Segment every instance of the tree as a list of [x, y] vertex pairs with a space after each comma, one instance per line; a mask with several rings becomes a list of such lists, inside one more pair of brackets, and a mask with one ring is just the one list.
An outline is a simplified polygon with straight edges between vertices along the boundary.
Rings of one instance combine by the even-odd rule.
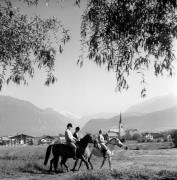
[[142, 137], [140, 133], [136, 133], [132, 135], [132, 140], [137, 140], [137, 141], [141, 139]]
[[[141, 93], [144, 97], [146, 93], [145, 84], [145, 73], [149, 67], [153, 67], [155, 76], [163, 75], [165, 73], [171, 76], [173, 75], [173, 63], [175, 59], [173, 51], [173, 41], [177, 36], [177, 15], [176, 17], [177, 4], [177, 0], [165, 0], [167, 1], [158, 0], [90, 0], [84, 13], [82, 19], [81, 33], [82, 41], [82, 49], [88, 51], [88, 58], [99, 65], [106, 65], [107, 69], [115, 71], [117, 82], [117, 88], [120, 92], [123, 89], [128, 89], [129, 85], [127, 78], [134, 72], [140, 73], [142, 78], [141, 82], [143, 86]], [[81, 66], [84, 61], [82, 57], [77, 61]]]
[[[27, 15], [21, 14], [19, 10], [14, 8], [10, 0], [4, 0], [0, 2], [0, 91], [3, 84], [11, 82], [18, 84], [22, 82], [27, 85], [27, 79], [34, 77], [36, 67], [40, 69], [45, 69], [47, 76], [45, 83], [47, 85], [56, 81], [56, 78], [53, 73], [54, 72], [55, 62], [56, 47], [58, 47], [60, 53], [62, 53], [64, 44], [71, 38], [69, 37], [68, 30], [63, 27], [60, 21], [55, 18], [42, 19], [37, 16], [29, 18]], [[33, 5], [37, 5], [39, 0], [23, 0], [23, 2], [28, 4], [29, 6]], [[60, 39], [58, 39], [58, 34], [63, 37]]]
[[177, 148], [177, 130], [173, 130], [171, 133], [171, 137], [174, 144], [174, 147]]
[[[176, 17], [177, 4], [176, 0], [167, 0], [165, 1], [157, 0], [89, 0], [85, 11], [82, 17], [81, 32], [82, 47], [83, 51], [88, 50], [87, 54], [89, 59], [94, 61], [97, 65], [106, 65], [107, 69], [115, 71], [117, 82], [117, 90], [128, 89], [129, 87], [128, 78], [132, 72], [136, 72], [140, 74], [142, 78], [141, 82], [145, 87], [145, 73], [149, 67], [153, 67], [155, 76], [163, 75], [166, 71], [171, 77], [173, 74], [173, 63], [175, 59], [173, 51], [173, 41], [177, 34], [177, 15]], [[35, 67], [46, 70], [47, 76], [45, 83], [47, 85], [54, 83], [56, 79], [54, 75], [56, 44], [60, 53], [63, 51], [63, 46], [70, 38], [66, 29], [62, 25], [60, 21], [54, 18], [42, 19], [39, 17], [30, 18], [14, 8], [10, 0], [1, 0], [0, 5], [0, 90], [4, 83], [13, 82], [19, 84], [22, 82], [27, 83], [27, 77], [33, 77], [35, 73]], [[37, 5], [40, 0], [20, 0], [29, 5]], [[146, 90], [143, 86], [141, 93], [142, 96], [145, 96]], [[57, 32], [63, 35], [61, 40], [57, 39]], [[78, 63], [82, 66], [84, 59], [80, 57]], [[81, 0], [73, 0], [79, 6]], [[44, 2], [49, 2], [49, 0]]]

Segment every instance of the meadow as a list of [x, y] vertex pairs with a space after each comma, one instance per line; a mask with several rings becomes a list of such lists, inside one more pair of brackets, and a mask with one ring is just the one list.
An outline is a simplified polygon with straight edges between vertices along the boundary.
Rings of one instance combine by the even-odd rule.
[[[172, 148], [172, 144], [168, 142], [158, 143], [145, 143], [127, 142], [128, 148], [130, 149], [126, 151], [122, 149], [116, 148], [115, 155], [112, 159], [113, 171], [108, 170], [108, 161], [102, 170], [99, 169], [102, 159], [100, 158], [93, 157], [92, 162], [94, 166], [94, 170], [87, 171], [84, 164], [79, 172], [62, 172], [55, 174], [54, 172], [48, 173], [49, 166], [44, 166], [43, 164], [45, 153], [47, 146], [20, 146], [12, 147], [0, 146], [0, 179], [8, 180], [12, 179], [29, 180], [46, 180], [50, 179], [54, 180], [58, 179], [77, 180], [88, 180], [125, 179], [177, 179], [177, 149]], [[73, 164], [73, 160], [69, 160], [67, 163], [71, 168]]]

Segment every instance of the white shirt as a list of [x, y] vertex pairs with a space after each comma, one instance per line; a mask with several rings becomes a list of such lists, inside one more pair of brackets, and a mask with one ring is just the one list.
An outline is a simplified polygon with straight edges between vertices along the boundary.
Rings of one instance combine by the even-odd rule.
[[75, 140], [70, 130], [68, 129], [66, 129], [65, 134], [65, 138], [66, 142], [75, 142]]
[[99, 134], [98, 139], [99, 143], [105, 143], [104, 138], [102, 134]]

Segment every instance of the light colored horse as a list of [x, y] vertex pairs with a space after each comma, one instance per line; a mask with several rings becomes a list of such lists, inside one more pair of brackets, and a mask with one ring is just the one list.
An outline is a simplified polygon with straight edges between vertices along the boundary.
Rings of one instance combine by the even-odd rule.
[[[128, 149], [127, 146], [126, 146], [117, 138], [113, 138], [107, 142], [106, 145], [108, 148], [107, 153], [106, 151], [106, 155], [104, 158], [103, 156], [103, 154], [101, 150], [94, 146], [88, 146], [85, 151], [85, 155], [88, 160], [89, 165], [90, 164], [92, 170], [93, 168], [93, 166], [90, 160], [91, 160], [92, 155], [96, 156], [98, 157], [103, 157], [102, 165], [101, 163], [100, 169], [101, 168], [102, 168], [104, 164], [106, 159], [108, 158], [109, 166], [110, 169], [112, 169], [111, 163], [111, 159], [114, 154], [115, 146], [122, 147], [127, 150]], [[79, 170], [82, 164], [82, 160], [80, 163], [80, 165], [78, 169]]]

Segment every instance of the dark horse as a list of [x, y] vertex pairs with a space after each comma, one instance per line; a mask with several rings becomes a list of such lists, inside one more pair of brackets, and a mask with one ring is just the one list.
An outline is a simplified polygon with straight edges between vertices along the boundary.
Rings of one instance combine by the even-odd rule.
[[[50, 162], [50, 172], [52, 169], [52, 163], [54, 166], [55, 172], [57, 172], [58, 161], [60, 156], [61, 156], [61, 163], [60, 161], [61, 168], [63, 164], [66, 167], [67, 171], [69, 170], [67, 165], [65, 164], [68, 158], [73, 158], [73, 153], [71, 148], [66, 144], [51, 144], [53, 145], [49, 145], [46, 151], [45, 162], [44, 160], [44, 165], [48, 165], [47, 164], [50, 154], [52, 148], [53, 158]], [[76, 152], [77, 160], [76, 160], [72, 170], [75, 171], [75, 168], [77, 164], [79, 159], [81, 159], [86, 165], [87, 169], [89, 169], [89, 166], [87, 161], [84, 156], [85, 150], [88, 144], [92, 142], [92, 136], [90, 134], [86, 134], [81, 140], [77, 142], [77, 148]]]

